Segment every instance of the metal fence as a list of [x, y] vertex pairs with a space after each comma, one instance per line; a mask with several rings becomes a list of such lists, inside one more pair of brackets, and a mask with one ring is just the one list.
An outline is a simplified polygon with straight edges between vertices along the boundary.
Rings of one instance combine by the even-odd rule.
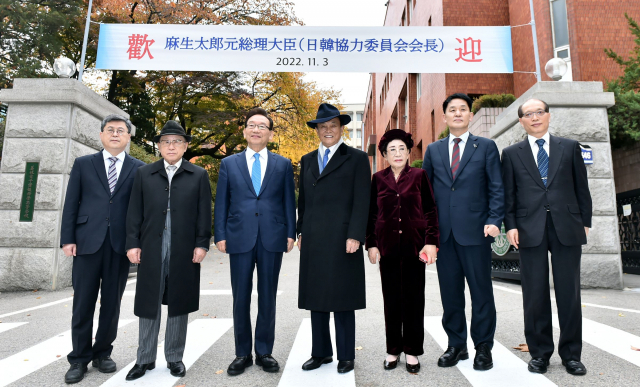
[[633, 274], [640, 274], [640, 189], [639, 189], [616, 194], [617, 206], [618, 225], [621, 248], [621, 255], [623, 272]]

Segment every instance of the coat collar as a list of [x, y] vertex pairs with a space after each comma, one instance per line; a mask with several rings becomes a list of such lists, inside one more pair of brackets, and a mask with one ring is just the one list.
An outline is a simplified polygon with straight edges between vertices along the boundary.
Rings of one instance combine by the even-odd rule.
[[[478, 136], [473, 135], [469, 133], [468, 139], [465, 145], [464, 150], [457, 173], [457, 176], [460, 176], [464, 168], [471, 158], [478, 146]], [[449, 157], [449, 135], [443, 139], [439, 140], [438, 147], [441, 157], [443, 163], [446, 171], [448, 171], [448, 175], [453, 183], [453, 179]]]
[[111, 195], [108, 182], [107, 177], [104, 160], [103, 155], [101, 151], [95, 154], [94, 154], [91, 160], [94, 167], [101, 183], [102, 183], [104, 189], [106, 190], [107, 194]]
[[133, 169], [134, 163], [134, 159], [126, 153], [124, 158], [122, 167], [116, 185], [112, 194], [113, 197], [118, 191]]
[[564, 147], [561, 143], [560, 138], [550, 135], [549, 148], [550, 146], [550, 155], [548, 175], [547, 183], [547, 187], [549, 187], [553, 181], [556, 175], [559, 168], [563, 153]]
[[[164, 165], [164, 159], [161, 159], [151, 164], [152, 168], [151, 169], [151, 174], [158, 173], [162, 176], [168, 179], [168, 177]], [[183, 157], [180, 168], [174, 173], [174, 177], [183, 171], [191, 173], [195, 172], [195, 167], [187, 160]]]
[[524, 140], [517, 144], [518, 148], [517, 154], [526, 169], [532, 178], [541, 188], [546, 189], [545, 185], [542, 181], [541, 177], [533, 156], [532, 149], [529, 142], [527, 138]]
[[[322, 172], [317, 178], [320, 179], [325, 177], [334, 171], [347, 160], [350, 156], [348, 153], [348, 146], [343, 142], [337, 149], [336, 153], [331, 158], [326, 166]], [[319, 171], [318, 161], [317, 156], [318, 151], [316, 150], [315, 158], [315, 162], [317, 170]]]
[[411, 168], [409, 164], [407, 163], [401, 172], [397, 181], [396, 180], [392, 170], [390, 166], [383, 170], [382, 176], [384, 181], [386, 181], [389, 187], [393, 187], [397, 189], [401, 182], [406, 179]]

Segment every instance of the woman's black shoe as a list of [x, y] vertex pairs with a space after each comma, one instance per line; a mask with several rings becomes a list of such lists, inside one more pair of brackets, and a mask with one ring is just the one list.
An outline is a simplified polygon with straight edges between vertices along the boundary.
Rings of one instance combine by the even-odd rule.
[[420, 365], [419, 360], [417, 364], [409, 364], [407, 361], [406, 367], [407, 371], [414, 374], [419, 372], [420, 368]]
[[384, 365], [384, 369], [387, 370], [391, 370], [396, 368], [399, 361], [400, 354], [398, 355], [397, 355], [395, 360], [393, 361], [387, 361], [385, 358]]

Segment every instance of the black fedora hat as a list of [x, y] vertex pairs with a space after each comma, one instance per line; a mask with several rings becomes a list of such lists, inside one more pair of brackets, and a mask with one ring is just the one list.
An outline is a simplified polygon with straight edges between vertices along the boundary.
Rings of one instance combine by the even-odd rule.
[[173, 120], [169, 120], [164, 126], [159, 134], [154, 137], [153, 140], [156, 144], [159, 142], [162, 136], [167, 135], [179, 135], [184, 137], [187, 142], [191, 141], [192, 136], [186, 134], [186, 132], [179, 123]]
[[308, 126], [315, 129], [318, 123], [326, 122], [334, 118], [339, 118], [342, 126], [347, 125], [351, 120], [350, 116], [345, 114], [341, 114], [339, 110], [335, 106], [326, 103], [322, 103], [319, 108], [317, 114], [316, 119], [308, 122], [307, 123]]

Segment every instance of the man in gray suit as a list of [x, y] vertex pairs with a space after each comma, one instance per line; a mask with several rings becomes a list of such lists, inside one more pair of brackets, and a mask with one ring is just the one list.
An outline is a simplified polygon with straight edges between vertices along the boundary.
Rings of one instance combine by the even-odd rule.
[[134, 380], [143, 376], [147, 370], [155, 369], [155, 364], [162, 303], [169, 305], [165, 339], [165, 358], [172, 375], [180, 377], [186, 375], [186, 368], [182, 361], [186, 341], [188, 314], [199, 309], [200, 265], [208, 250], [211, 236], [211, 193], [208, 174], [205, 170], [182, 158], [191, 138], [177, 122], [170, 120], [153, 140], [158, 143], [163, 159], [139, 169], [133, 185], [126, 225], [127, 236], [126, 243], [127, 255], [131, 263], [139, 263], [134, 312], [139, 318], [139, 345], [136, 364], [127, 375], [126, 380]]

